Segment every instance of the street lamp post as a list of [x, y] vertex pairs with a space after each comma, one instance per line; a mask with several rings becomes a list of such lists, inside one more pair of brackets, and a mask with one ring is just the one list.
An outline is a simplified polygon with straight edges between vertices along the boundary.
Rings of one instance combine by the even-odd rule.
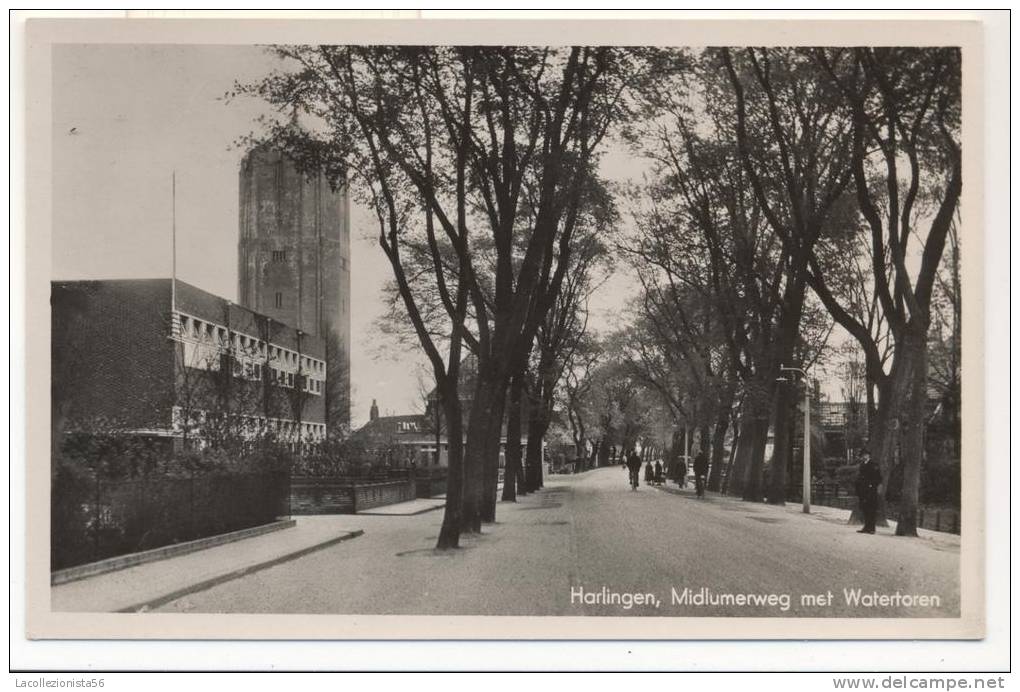
[[[810, 388], [806, 371], [799, 368], [780, 365], [780, 372], [793, 372], [801, 374], [804, 384], [804, 389], [803, 448], [803, 475], [802, 479], [803, 489], [802, 493], [803, 507], [803, 513], [810, 513], [811, 495], [810, 450]], [[781, 376], [778, 381], [786, 381]]]

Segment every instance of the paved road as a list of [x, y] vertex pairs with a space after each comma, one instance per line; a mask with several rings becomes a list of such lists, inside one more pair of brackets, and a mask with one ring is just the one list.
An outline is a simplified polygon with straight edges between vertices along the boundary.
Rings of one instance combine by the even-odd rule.
[[[364, 536], [170, 603], [160, 610], [175, 612], [406, 614], [754, 616], [841, 617], [953, 617], [959, 614], [959, 549], [956, 537], [896, 538], [887, 528], [875, 536], [862, 535], [829, 517], [801, 515], [796, 509], [750, 504], [723, 497], [696, 498], [688, 491], [668, 491], [643, 485], [637, 492], [629, 489], [623, 469], [612, 468], [549, 478], [547, 488], [514, 504], [499, 504], [497, 524], [487, 526], [481, 536], [466, 537], [459, 551], [432, 551], [443, 512], [404, 517], [352, 516], [350, 528], [364, 528]], [[846, 590], [857, 589], [875, 604], [848, 605]]]

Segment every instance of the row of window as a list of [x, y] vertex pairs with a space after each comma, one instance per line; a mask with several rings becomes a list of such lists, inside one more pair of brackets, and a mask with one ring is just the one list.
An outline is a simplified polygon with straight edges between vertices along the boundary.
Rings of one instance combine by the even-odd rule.
[[[268, 372], [273, 384], [281, 387], [294, 388], [299, 382], [302, 391], [315, 395], [322, 395], [325, 381], [306, 375], [300, 375], [274, 367], [269, 367]], [[189, 368], [219, 372], [221, 355], [218, 351], [210, 351], [204, 345], [184, 342], [184, 364]], [[232, 358], [232, 374], [236, 378], [258, 382], [262, 381], [265, 366], [261, 363], [246, 359]]]
[[[287, 261], [288, 257], [288, 251], [285, 249], [281, 250], [271, 250], [271, 259], [273, 263], [282, 263]], [[339, 263], [342, 270], [348, 270], [348, 261], [346, 257], [339, 257]]]
[[214, 324], [183, 313], [178, 313], [173, 336], [178, 340], [191, 341], [224, 350], [230, 350], [242, 361], [246, 359], [262, 361], [268, 360], [282, 370], [299, 371], [308, 376], [319, 379], [325, 379], [326, 371], [325, 362], [319, 359], [304, 355], [283, 347], [267, 344], [258, 338]]
[[[270, 433], [287, 440], [305, 440], [314, 441], [324, 439], [326, 430], [325, 424], [312, 422], [300, 422], [288, 419], [268, 418], [260, 416], [243, 416], [239, 422], [241, 435], [253, 437], [261, 434]], [[185, 421], [186, 415], [181, 407], [174, 406], [172, 412], [172, 424], [175, 432], [181, 433], [186, 422], [191, 429], [190, 433], [201, 436], [201, 428], [208, 420], [208, 412], [201, 410], [194, 410], [187, 417], [191, 420]]]
[[303, 391], [309, 393], [317, 395], [322, 395], [324, 384], [322, 380], [313, 378], [306, 375], [296, 375], [291, 372], [270, 368], [273, 383], [279, 386], [293, 388], [298, 384]]

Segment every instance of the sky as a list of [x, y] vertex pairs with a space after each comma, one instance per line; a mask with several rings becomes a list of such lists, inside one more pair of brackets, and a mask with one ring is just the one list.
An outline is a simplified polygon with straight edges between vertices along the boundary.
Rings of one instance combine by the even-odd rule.
[[[236, 80], [248, 81], [273, 69], [276, 59], [254, 46], [149, 45], [57, 45], [53, 57], [53, 248], [53, 279], [82, 279], [167, 277], [171, 276], [172, 174], [176, 170], [177, 277], [228, 300], [237, 298], [238, 170], [244, 152], [233, 143], [254, 129], [257, 116], [272, 112], [254, 99], [222, 100]], [[352, 389], [354, 422], [365, 421], [373, 397], [384, 411], [401, 412], [414, 405], [419, 396], [418, 375], [406, 352], [382, 356], [372, 324], [381, 311], [380, 290], [390, 266], [370, 236], [373, 227], [364, 209], [352, 213]]]
[[[172, 173], [176, 174], [177, 277], [231, 301], [237, 297], [238, 173], [243, 150], [234, 143], [257, 127], [256, 117], [273, 114], [267, 105], [249, 97], [226, 102], [223, 97], [237, 81], [250, 82], [277, 66], [276, 58], [258, 46], [83, 44], [58, 44], [53, 47], [53, 276], [54, 280], [169, 277], [171, 273]], [[351, 233], [352, 423], [365, 422], [373, 398], [385, 415], [420, 411], [422, 392], [431, 388], [423, 355], [380, 334], [374, 322], [384, 313], [382, 290], [392, 270], [375, 240], [376, 222], [368, 210], [354, 206]], [[591, 301], [590, 329], [598, 333], [618, 328], [627, 301], [637, 293], [638, 283], [624, 267], [603, 283]], [[640, 179], [644, 164], [617, 146], [603, 158], [602, 173], [612, 180]], [[823, 389], [831, 398], [839, 398], [838, 382], [823, 375]]]
[[[277, 59], [256, 46], [66, 44], [53, 47], [53, 280], [169, 277], [171, 273], [172, 175], [176, 171], [177, 278], [230, 300], [237, 298], [238, 172], [243, 151], [233, 143], [254, 129], [257, 116], [272, 113], [265, 104], [247, 98], [226, 102], [222, 97], [236, 81], [250, 81], [274, 68]], [[374, 238], [375, 222], [366, 209], [355, 208], [352, 213], [351, 238], [352, 418], [355, 425], [367, 419], [371, 400], [376, 399], [383, 415], [412, 412], [420, 409], [423, 371], [421, 357], [382, 338], [373, 324], [382, 313], [381, 289], [392, 272]], [[593, 326], [611, 324], [634, 283], [614, 275], [593, 299]], [[612, 164], [617, 171], [633, 164], [617, 157]]]

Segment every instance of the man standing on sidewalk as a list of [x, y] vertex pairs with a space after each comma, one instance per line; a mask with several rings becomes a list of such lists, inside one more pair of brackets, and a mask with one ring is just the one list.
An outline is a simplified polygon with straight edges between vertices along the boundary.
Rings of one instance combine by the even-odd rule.
[[864, 522], [864, 527], [857, 532], [862, 533], [874, 534], [878, 507], [879, 491], [882, 481], [882, 474], [877, 464], [871, 460], [870, 456], [866, 451], [862, 456], [855, 488], [857, 493]]

